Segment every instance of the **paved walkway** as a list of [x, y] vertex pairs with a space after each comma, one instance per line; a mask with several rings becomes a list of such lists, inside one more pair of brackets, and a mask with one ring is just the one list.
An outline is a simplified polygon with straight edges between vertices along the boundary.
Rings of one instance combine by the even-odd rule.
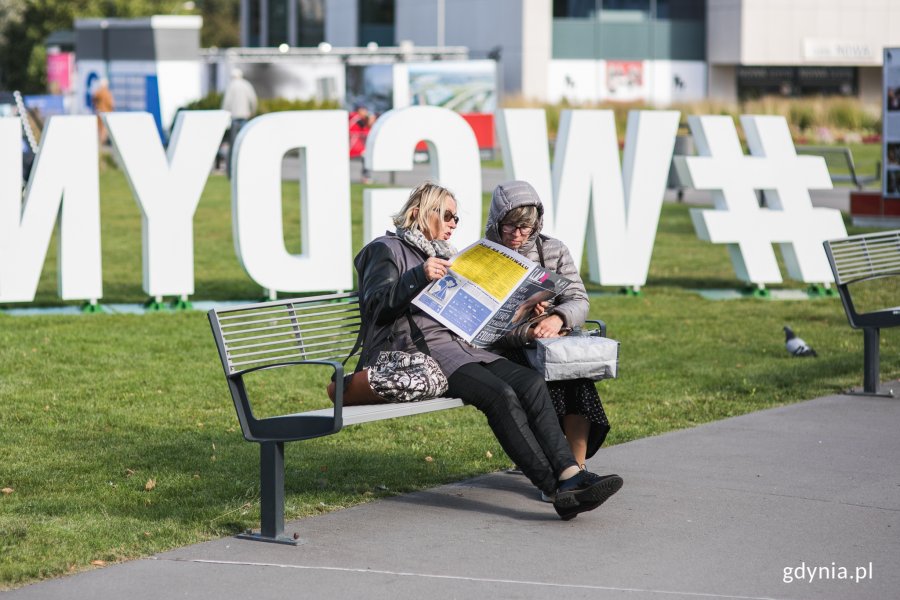
[[739, 417], [604, 449], [588, 465], [598, 472], [616, 471], [625, 478], [625, 487], [598, 510], [564, 524], [523, 477], [501, 473], [376, 502], [288, 524], [287, 532], [298, 531], [305, 544], [291, 547], [228, 538], [30, 586], [4, 594], [11, 599], [74, 600], [190, 598], [207, 599], [296, 597], [388, 599], [501, 598], [544, 599], [592, 598], [640, 600], [710, 598], [828, 600], [897, 598], [900, 576], [900, 398], [868, 398], [836, 395]]

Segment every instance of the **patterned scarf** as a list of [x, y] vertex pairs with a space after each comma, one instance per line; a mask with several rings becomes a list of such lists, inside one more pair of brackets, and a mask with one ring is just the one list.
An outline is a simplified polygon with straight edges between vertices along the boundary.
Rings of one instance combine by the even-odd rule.
[[453, 245], [446, 241], [436, 239], [428, 240], [420, 230], [413, 228], [407, 229], [398, 227], [396, 231], [396, 235], [414, 247], [420, 250], [430, 257], [449, 258], [457, 253], [456, 249]]

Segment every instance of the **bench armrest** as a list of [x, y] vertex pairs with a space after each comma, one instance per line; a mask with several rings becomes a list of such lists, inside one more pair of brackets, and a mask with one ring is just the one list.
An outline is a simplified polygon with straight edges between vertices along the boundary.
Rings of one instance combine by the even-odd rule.
[[585, 326], [589, 323], [594, 324], [600, 331], [600, 337], [607, 337], [606, 333], [607, 331], [607, 327], [605, 322], [598, 319], [592, 320], [585, 320]]
[[319, 416], [283, 415], [259, 419], [255, 418], [242, 376], [255, 372], [286, 367], [305, 365], [320, 365], [331, 366], [334, 370], [334, 381], [342, 381], [344, 372], [344, 365], [338, 361], [326, 360], [299, 360], [287, 361], [254, 367], [229, 375], [228, 380], [235, 406], [245, 439], [258, 442], [271, 441], [293, 441], [337, 433], [343, 426], [343, 385], [336, 386], [332, 417]]

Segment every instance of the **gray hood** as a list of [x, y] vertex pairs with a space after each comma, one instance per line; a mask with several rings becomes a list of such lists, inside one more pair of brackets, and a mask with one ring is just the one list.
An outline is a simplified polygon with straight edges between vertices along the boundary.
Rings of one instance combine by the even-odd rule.
[[538, 219], [534, 230], [529, 238], [517, 251], [521, 254], [526, 254], [534, 245], [536, 240], [542, 229], [544, 209], [538, 194], [530, 184], [524, 181], [512, 181], [499, 184], [494, 190], [489, 213], [485, 230], [485, 238], [502, 245], [499, 226], [509, 212], [514, 209], [525, 206], [536, 206], [538, 211]]

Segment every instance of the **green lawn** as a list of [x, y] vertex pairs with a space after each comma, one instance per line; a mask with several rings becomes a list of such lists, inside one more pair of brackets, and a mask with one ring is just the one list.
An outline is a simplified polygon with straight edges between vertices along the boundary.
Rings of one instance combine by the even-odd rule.
[[[14, 317], [0, 314], [0, 487], [14, 490], [0, 495], [0, 588], [91, 567], [91, 562], [124, 560], [239, 531], [258, 524], [258, 447], [243, 442], [204, 313]], [[862, 382], [862, 335], [849, 329], [837, 298], [800, 302], [752, 300], [708, 302], [689, 290], [693, 288], [737, 287], [726, 249], [697, 240], [686, 207], [668, 204], [663, 207], [648, 284], [641, 298], [604, 295], [592, 300], [591, 316], [607, 320], [610, 335], [622, 341], [620, 379], [599, 384], [612, 425], [610, 445], [735, 415], [831, 393]], [[286, 515], [291, 519], [504, 468], [509, 464], [479, 413], [470, 408], [349, 428], [338, 435], [287, 446]], [[195, 216], [197, 299], [257, 298], [262, 291], [240, 269], [232, 246], [228, 184], [222, 176], [212, 176]], [[121, 173], [107, 170], [101, 178], [105, 302], [140, 301], [140, 215]], [[270, 398], [263, 411], [302, 410], [325, 406], [326, 372], [296, 373], [284, 371], [254, 383]], [[781, 326], [789, 324], [821, 353], [818, 359], [793, 359], [784, 352]], [[890, 329], [882, 335], [883, 378], [900, 376], [898, 336]], [[37, 297], [40, 304], [55, 304], [55, 251], [51, 248]], [[361, 244], [361, 188], [353, 185], [354, 246]], [[629, 464], [605, 464], [600, 450], [600, 470], [615, 470], [628, 479]], [[286, 233], [289, 248], [297, 249], [296, 227]], [[291, 202], [285, 221], [296, 222], [297, 209]], [[285, 185], [285, 197], [296, 195], [297, 185]]]

